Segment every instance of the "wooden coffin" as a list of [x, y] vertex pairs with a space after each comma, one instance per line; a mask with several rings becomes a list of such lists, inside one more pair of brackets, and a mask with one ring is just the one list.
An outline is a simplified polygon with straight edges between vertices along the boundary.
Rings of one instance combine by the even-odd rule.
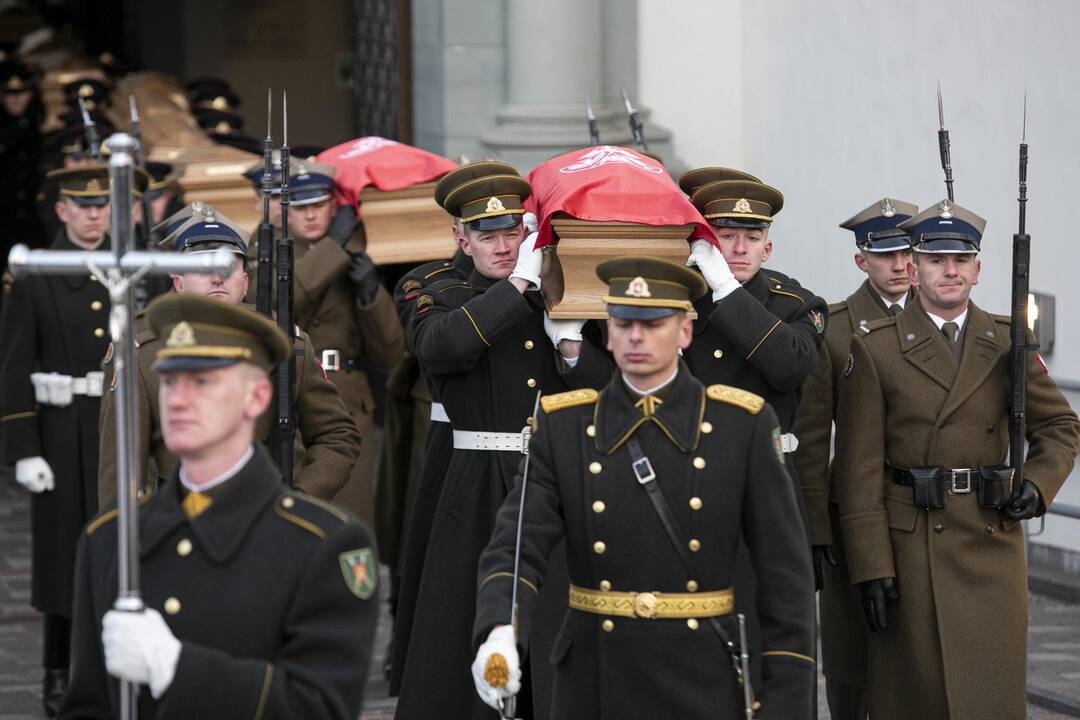
[[623, 222], [599, 222], [557, 217], [552, 221], [558, 244], [547, 249], [542, 278], [545, 301], [552, 319], [597, 319], [606, 317], [606, 309], [601, 297], [607, 293], [607, 286], [596, 277], [595, 268], [601, 261], [623, 255], [650, 255], [684, 263], [689, 255], [688, 239], [694, 229], [694, 225], [655, 226]]
[[175, 152], [162, 152], [163, 148], [156, 149], [151, 157], [173, 163], [184, 169], [179, 181], [186, 203], [198, 200], [211, 204], [233, 222], [249, 232], [254, 231], [261, 219], [261, 209], [256, 209], [256, 195], [250, 182], [243, 175], [245, 170], [259, 160], [259, 156], [226, 146], [212, 144]]
[[368, 254], [377, 265], [409, 263], [414, 265], [433, 260], [448, 259], [454, 255], [456, 245], [452, 232], [452, 218], [433, 199], [435, 182], [416, 184], [400, 190], [382, 191], [370, 186], [362, 191], [360, 197], [360, 217], [364, 224]]

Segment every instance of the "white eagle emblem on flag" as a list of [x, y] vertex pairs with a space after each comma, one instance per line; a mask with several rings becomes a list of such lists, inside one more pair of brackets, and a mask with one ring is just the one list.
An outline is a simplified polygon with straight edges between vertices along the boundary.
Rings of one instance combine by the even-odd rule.
[[658, 174], [662, 173], [663, 169], [645, 162], [642, 158], [625, 148], [607, 145], [603, 145], [592, 148], [573, 163], [559, 169], [560, 173], [570, 174], [584, 171], [612, 163], [626, 164], [649, 173]]

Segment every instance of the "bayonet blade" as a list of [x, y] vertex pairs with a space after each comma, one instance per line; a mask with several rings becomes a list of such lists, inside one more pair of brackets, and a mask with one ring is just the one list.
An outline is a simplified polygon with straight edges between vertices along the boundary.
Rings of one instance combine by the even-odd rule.
[[945, 126], [943, 116], [943, 105], [940, 81], [937, 82], [937, 104], [939, 124], [939, 130], [944, 130]]
[[625, 108], [628, 114], [632, 115], [636, 112], [632, 104], [628, 94], [625, 88], [621, 88], [621, 93]]
[[283, 146], [287, 147], [288, 145], [287, 134], [288, 136], [287, 127], [287, 91], [283, 91]]
[[588, 122], [593, 122], [597, 120], [590, 102], [588, 99], [586, 102], [586, 112]]
[[272, 140], [271, 132], [272, 110], [272, 88], [268, 87], [267, 98], [267, 115], [266, 128], [267, 126], [266, 136], [267, 140]]
[[1026, 144], [1026, 116], [1027, 96], [1027, 92], [1025, 88], [1023, 103], [1023, 112], [1022, 135], [1022, 142]]
[[89, 126], [93, 126], [94, 122], [91, 117], [86, 107], [85, 102], [83, 98], [79, 98], [79, 105], [84, 125]]
[[134, 125], [140, 122], [137, 106], [136, 100], [134, 95], [129, 95], [129, 105], [131, 120]]

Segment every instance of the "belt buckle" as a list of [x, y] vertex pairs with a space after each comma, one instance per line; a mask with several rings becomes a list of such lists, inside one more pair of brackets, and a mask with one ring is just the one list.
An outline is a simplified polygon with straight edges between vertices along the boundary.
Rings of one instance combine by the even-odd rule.
[[656, 616], [658, 609], [658, 598], [653, 592], [636, 593], [633, 599], [633, 611], [636, 616], [645, 619], [651, 619]]
[[651, 463], [647, 457], [642, 457], [632, 462], [632, 467], [638, 482], [643, 485], [655, 479], [656, 475], [651, 465]]
[[328, 350], [323, 350], [321, 354], [321, 363], [324, 371], [331, 372], [340, 371], [341, 367], [340, 359], [341, 355], [340, 350], [330, 349]]
[[967, 494], [971, 492], [971, 468], [956, 468], [949, 471], [950, 475], [949, 480], [949, 490], [950, 494]]

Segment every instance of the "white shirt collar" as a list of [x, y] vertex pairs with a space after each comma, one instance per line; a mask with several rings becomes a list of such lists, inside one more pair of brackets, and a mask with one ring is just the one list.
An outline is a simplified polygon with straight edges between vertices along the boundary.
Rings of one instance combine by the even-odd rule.
[[197, 485], [188, 480], [182, 464], [179, 471], [179, 479], [185, 488], [191, 491], [198, 492], [204, 492], [214, 487], [221, 485], [239, 472], [242, 468], [252, 457], [254, 453], [254, 446], [249, 446], [247, 450], [237, 463], [221, 475], [201, 485]]
[[648, 391], [639, 389], [629, 381], [625, 374], [622, 374], [623, 381], [630, 390], [638, 395], [643, 396], [656, 393], [666, 387], [674, 381], [678, 373], [678, 366], [676, 366], [675, 370], [668, 379]]
[[[968, 312], [968, 308], [966, 308], [961, 314], [951, 321], [957, 324], [958, 328], [963, 331]], [[926, 311], [926, 313], [938, 329], [941, 332], [943, 325], [947, 322], [945, 319]]]
[[906, 308], [906, 304], [908, 297], [908, 293], [904, 293], [897, 301], [892, 301], [880, 295], [879, 296], [884, 305], [888, 309], [894, 304], [899, 305], [902, 309]]

